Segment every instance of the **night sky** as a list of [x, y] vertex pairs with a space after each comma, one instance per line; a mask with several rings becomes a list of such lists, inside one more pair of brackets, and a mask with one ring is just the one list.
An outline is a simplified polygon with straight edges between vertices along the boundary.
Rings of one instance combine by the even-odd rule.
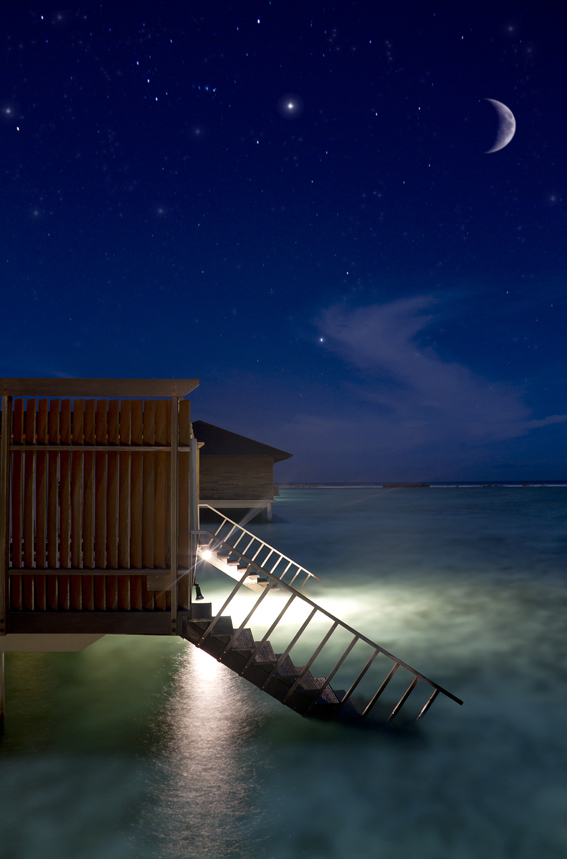
[[[530, 480], [567, 478], [566, 196], [566, 2], [501, 2], [326, 2], [307, 0], [198, 0], [186, 3], [97, 4], [60, 12], [12, 3], [3, 12], [1, 31], [0, 119], [2, 344], [0, 377], [199, 377], [201, 386], [191, 396], [193, 416], [294, 453], [276, 468], [276, 481]], [[499, 114], [488, 98], [509, 106], [518, 126], [510, 144], [489, 155], [498, 133]]]

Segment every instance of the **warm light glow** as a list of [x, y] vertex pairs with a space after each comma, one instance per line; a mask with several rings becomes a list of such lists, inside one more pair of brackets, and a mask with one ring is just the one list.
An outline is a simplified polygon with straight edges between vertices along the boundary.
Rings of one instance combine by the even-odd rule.
[[210, 559], [212, 555], [212, 551], [209, 549], [203, 549], [205, 550], [201, 550], [201, 555], [202, 559], [206, 560]]

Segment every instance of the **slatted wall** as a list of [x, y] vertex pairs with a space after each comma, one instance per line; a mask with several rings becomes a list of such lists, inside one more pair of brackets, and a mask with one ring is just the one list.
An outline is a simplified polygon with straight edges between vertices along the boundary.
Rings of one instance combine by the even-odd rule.
[[[171, 589], [166, 585], [172, 564], [171, 541], [174, 534], [178, 542], [174, 558], [182, 571], [189, 567], [189, 483], [190, 401], [178, 399], [178, 473], [177, 484], [178, 514], [171, 502], [172, 459], [171, 420], [172, 400], [163, 399], [12, 399], [12, 424], [10, 486], [9, 608], [13, 611], [165, 611], [171, 608]], [[187, 608], [188, 588], [186, 578], [179, 590], [178, 608]], [[171, 528], [171, 516], [178, 515], [177, 528]], [[156, 574], [163, 573], [159, 587], [155, 588]]]

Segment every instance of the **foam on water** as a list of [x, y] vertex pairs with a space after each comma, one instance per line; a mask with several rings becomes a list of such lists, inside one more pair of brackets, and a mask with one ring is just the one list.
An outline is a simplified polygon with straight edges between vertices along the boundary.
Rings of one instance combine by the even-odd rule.
[[[567, 488], [509, 488], [470, 492], [380, 488], [285, 490], [276, 506], [274, 523], [247, 526], [323, 578], [308, 594], [356, 628], [465, 700], [463, 707], [440, 697], [418, 730], [367, 732], [302, 719], [204, 654], [176, 639], [107, 637], [79, 654], [7, 654], [7, 726], [1, 749], [0, 855], [39, 859], [158, 859], [217, 859], [232, 857], [399, 859], [490, 856], [494, 859], [558, 859], [567, 853], [567, 742], [564, 729], [567, 670], [567, 528]], [[199, 578], [205, 594], [217, 607], [228, 586], [203, 567]], [[307, 653], [315, 640], [308, 632], [302, 645]]]

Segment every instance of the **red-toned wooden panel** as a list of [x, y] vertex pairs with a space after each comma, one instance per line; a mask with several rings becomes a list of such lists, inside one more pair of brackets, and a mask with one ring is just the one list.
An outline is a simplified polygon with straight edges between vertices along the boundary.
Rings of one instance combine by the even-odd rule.
[[[142, 545], [143, 567], [149, 569], [154, 568], [154, 521], [155, 499], [155, 454], [145, 454], [143, 466], [143, 505], [142, 516], [143, 520], [142, 535]], [[143, 423], [143, 434], [144, 446], [150, 446], [155, 444], [155, 423], [156, 403], [155, 399], [144, 402]], [[154, 592], [147, 589], [146, 578], [144, 577], [142, 583], [142, 590], [143, 608], [148, 611], [155, 607]]]
[[[48, 456], [48, 491], [47, 514], [47, 534], [48, 538], [47, 555], [48, 566], [53, 569], [59, 566], [58, 548], [59, 538], [59, 454], [51, 451]], [[59, 444], [60, 404], [60, 400], [51, 400], [49, 404], [49, 414], [48, 439], [50, 444]]]
[[[23, 560], [22, 552], [23, 534], [23, 481], [24, 473], [22, 452], [13, 451], [12, 459], [12, 567], [21, 567]], [[20, 399], [13, 399], [13, 443], [24, 443], [24, 401]], [[12, 608], [20, 610], [23, 606], [22, 599], [22, 576], [10, 576], [11, 604]]]
[[[118, 569], [119, 565], [118, 561], [119, 489], [119, 453], [109, 453], [107, 457], [108, 462], [107, 485], [107, 567], [113, 569]], [[109, 401], [108, 408], [108, 446], [116, 445], [120, 442], [119, 419], [119, 400], [115, 399]], [[109, 575], [106, 579], [107, 597], [107, 609], [117, 610], [119, 606], [118, 591], [118, 577]]]
[[[24, 454], [24, 540], [23, 544], [24, 566], [29, 568], [34, 567], [34, 532], [35, 520], [34, 511], [35, 469], [35, 456], [33, 452]], [[25, 417], [25, 441], [30, 444], [35, 444], [36, 408], [36, 399], [28, 399]], [[28, 575], [23, 577], [23, 607], [27, 610], [34, 610], [35, 606], [34, 589], [34, 576]]]
[[[130, 556], [131, 508], [131, 453], [120, 453], [119, 472], [119, 568], [129, 569], [131, 565]], [[132, 400], [122, 400], [120, 406], [120, 443], [124, 445], [130, 445], [132, 433]], [[125, 610], [130, 609], [130, 579], [125, 577], [119, 577], [119, 608]]]
[[[136, 568], [142, 568], [142, 519], [143, 503], [142, 499], [143, 487], [143, 453], [133, 453], [131, 459], [131, 567]], [[132, 433], [131, 440], [133, 446], [143, 446], [143, 400], [133, 400], [132, 405]], [[131, 609], [142, 610], [143, 606], [142, 589], [142, 576], [132, 576], [130, 580], [130, 591]]]
[[[49, 569], [56, 569], [59, 565], [59, 555], [58, 551], [59, 539], [59, 454], [51, 451], [48, 455], [47, 543], [47, 561]], [[50, 444], [59, 444], [60, 400], [51, 400], [49, 404], [48, 439]], [[49, 610], [58, 610], [58, 576], [47, 576], [47, 606]]]
[[[156, 568], [167, 568], [168, 558], [168, 548], [167, 544], [168, 530], [168, 491], [169, 455], [165, 453], [155, 453], [156, 460], [154, 529], [155, 533], [154, 564]], [[169, 444], [168, 429], [168, 421], [171, 406], [168, 400], [157, 400], [156, 405], [156, 434], [155, 439], [156, 445], [165, 445]], [[155, 605], [157, 609], [165, 610], [167, 606], [166, 594], [156, 592], [155, 599]]]
[[[187, 569], [189, 565], [190, 535], [189, 524], [189, 487], [190, 453], [178, 453], [179, 485], [178, 564], [180, 569]], [[179, 446], [189, 446], [191, 429], [190, 420], [190, 400], [181, 400], [179, 404]], [[180, 580], [178, 587], [179, 608], [189, 608], [189, 583], [190, 577], [186, 572]]]
[[[35, 514], [36, 518], [35, 535], [35, 561], [37, 569], [45, 569], [47, 564], [47, 452], [38, 451], [36, 455], [36, 483]], [[45, 398], [38, 402], [37, 413], [36, 439], [38, 444], [46, 444], [48, 440], [48, 402]], [[37, 575], [35, 579], [35, 609], [45, 611], [47, 607], [46, 577]]]
[[[61, 568], [69, 568], [71, 564], [71, 453], [62, 451], [59, 458], [60, 462], [60, 488], [59, 501], [60, 505], [59, 516], [60, 537], [59, 548], [60, 564]], [[61, 404], [60, 423], [60, 441], [62, 445], [70, 443], [72, 439], [71, 430], [71, 400], [62, 400]], [[58, 576], [58, 597], [59, 607], [64, 610], [70, 610], [70, 576]]]
[[[95, 430], [96, 402], [93, 398], [85, 401], [84, 414], [84, 442], [85, 446], [84, 463], [83, 514], [83, 569], [93, 569], [95, 565], [94, 548], [95, 495], [95, 456], [93, 452], [88, 452], [87, 447], [95, 444]], [[90, 576], [83, 576], [83, 608], [87, 610], [94, 610], [94, 578]]]
[[[97, 569], [105, 569], [107, 565], [107, 454], [102, 452], [96, 452], [95, 457], [95, 565]], [[97, 445], [107, 445], [107, 413], [108, 403], [106, 399], [100, 399], [96, 401], [95, 434]], [[94, 601], [96, 610], [106, 610], [106, 578], [98, 575], [94, 580]]]
[[[79, 452], [73, 452], [71, 466], [71, 566], [78, 569], [83, 567], [82, 542], [83, 520], [82, 516], [83, 506], [83, 454]], [[84, 399], [75, 399], [73, 404], [72, 419], [72, 439], [74, 445], [84, 444]], [[83, 607], [82, 592], [82, 580], [80, 576], [71, 576], [71, 609], [80, 611]]]

